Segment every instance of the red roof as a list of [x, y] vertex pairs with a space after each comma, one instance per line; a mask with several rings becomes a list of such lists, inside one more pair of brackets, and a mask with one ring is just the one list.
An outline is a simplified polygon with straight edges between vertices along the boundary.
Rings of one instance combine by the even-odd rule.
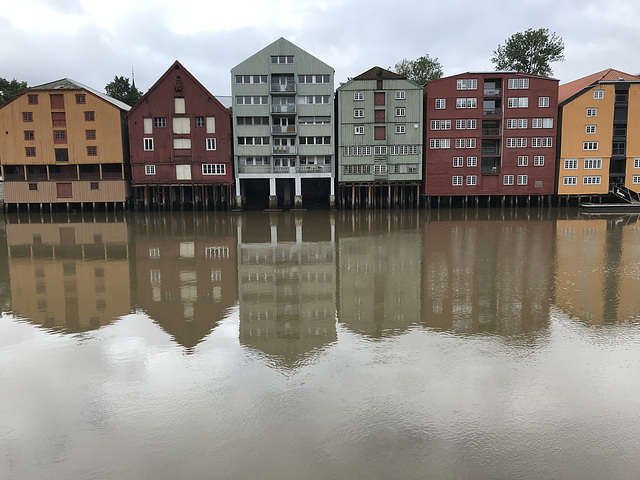
[[635, 75], [628, 74], [621, 71], [609, 68], [605, 70], [592, 74], [559, 86], [559, 95], [558, 102], [561, 103], [586, 88], [599, 82], [626, 81], [640, 81], [640, 77]]

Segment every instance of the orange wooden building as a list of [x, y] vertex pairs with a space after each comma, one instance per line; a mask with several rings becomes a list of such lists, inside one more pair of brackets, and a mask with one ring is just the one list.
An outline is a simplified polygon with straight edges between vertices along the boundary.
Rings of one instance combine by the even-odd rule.
[[90, 205], [94, 207], [124, 206], [128, 196], [128, 173], [125, 161], [128, 157], [127, 124], [125, 114], [131, 108], [122, 102], [72, 80], [67, 78], [29, 88], [0, 108], [0, 129], [2, 136], [0, 143], [0, 161], [4, 183], [5, 206], [42, 204]]

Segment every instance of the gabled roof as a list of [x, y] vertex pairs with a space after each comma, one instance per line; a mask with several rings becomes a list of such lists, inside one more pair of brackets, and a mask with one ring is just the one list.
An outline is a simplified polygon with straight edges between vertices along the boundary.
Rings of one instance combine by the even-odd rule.
[[127, 114], [128, 116], [136, 110], [142, 102], [148, 98], [168, 76], [173, 70], [179, 69], [181, 73], [187, 76], [195, 84], [224, 111], [229, 114], [227, 108], [212, 94], [177, 60], [176, 60], [142, 97], [138, 101]]
[[238, 68], [251, 63], [255, 60], [262, 58], [265, 54], [276, 55], [288, 55], [292, 54], [297, 55], [303, 55], [307, 57], [307, 62], [311, 59], [319, 64], [319, 65], [328, 70], [334, 71], [333, 67], [327, 64], [308, 52], [299, 47], [283, 37], [281, 37], [244, 60], [231, 69], [232, 73]]
[[601, 82], [630, 81], [636, 82], [640, 81], [640, 77], [617, 70], [609, 68], [564, 84], [559, 86], [559, 103], [564, 102], [578, 93], [592, 86]]
[[378, 78], [383, 79], [406, 79], [406, 77], [382, 68], [377, 66], [375, 66], [363, 73], [355, 77], [354, 76], [354, 80], [377, 80]]
[[127, 111], [131, 109], [129, 105], [94, 89], [68, 78], [64, 78], [59, 80], [54, 81], [28, 88], [24, 93], [28, 91], [41, 90], [85, 90], [99, 97], [120, 109]]

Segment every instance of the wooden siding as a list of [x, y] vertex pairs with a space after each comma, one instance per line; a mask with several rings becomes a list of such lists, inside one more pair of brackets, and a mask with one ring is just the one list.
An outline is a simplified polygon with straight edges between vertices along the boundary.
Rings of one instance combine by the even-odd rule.
[[[106, 181], [96, 181], [100, 187], [96, 190], [91, 190], [91, 181], [62, 181], [20, 182], [4, 181], [4, 187], [5, 203], [73, 203], [80, 202], [84, 203], [99, 202], [124, 202], [128, 196], [128, 183], [123, 180], [110, 180]], [[62, 198], [58, 197], [57, 183], [71, 183], [72, 196]], [[37, 190], [30, 190], [29, 185], [33, 183], [37, 184]]]
[[640, 84], [631, 84], [629, 91], [628, 106], [627, 129], [627, 147], [626, 179], [625, 177], [627, 187], [637, 192], [640, 192], [640, 184], [633, 184], [633, 175], [640, 175], [640, 168], [634, 168], [634, 159], [640, 159]]
[[[0, 108], [0, 130], [5, 133], [0, 148], [0, 162], [4, 165], [33, 165], [56, 164], [54, 148], [68, 148], [69, 164], [123, 163], [124, 158], [122, 122], [120, 109], [86, 90], [75, 90], [55, 91], [55, 95], [64, 95], [64, 110], [52, 110], [49, 94], [54, 91], [34, 90], [22, 95]], [[53, 126], [52, 113], [65, 113], [65, 126]], [[66, 144], [54, 143], [54, 130], [66, 130]], [[38, 94], [38, 105], [28, 105], [28, 96]], [[86, 130], [96, 130], [96, 140], [86, 140]], [[26, 157], [25, 147], [35, 147], [36, 157]], [[76, 96], [80, 93], [85, 94], [86, 104], [76, 104]], [[32, 112], [33, 122], [23, 122], [23, 112]], [[97, 156], [91, 156], [86, 153], [89, 146], [97, 146]], [[94, 121], [85, 121], [85, 111], [94, 111]], [[24, 130], [34, 131], [34, 140], [25, 140]]]
[[[229, 112], [179, 63], [175, 62], [134, 107], [128, 114], [130, 147], [133, 185], [156, 184], [231, 184], [233, 180], [231, 161], [231, 122]], [[202, 175], [202, 164], [226, 164], [226, 175]], [[175, 165], [191, 164], [192, 180], [177, 180]], [[173, 134], [173, 118], [179, 119], [182, 126], [188, 125], [188, 134]], [[190, 139], [191, 149], [174, 149], [175, 138]], [[175, 97], [184, 97], [185, 114], [175, 113]], [[215, 118], [215, 132], [207, 133], [207, 117]], [[156, 165], [156, 176], [145, 175], [145, 165]], [[144, 151], [144, 139], [153, 139], [153, 151]], [[166, 118], [166, 127], [154, 126], [153, 118]], [[215, 138], [216, 150], [207, 150], [207, 138]], [[202, 126], [196, 126], [196, 117], [202, 117], [206, 120]], [[148, 130], [150, 123], [151, 133], [145, 133], [144, 125], [146, 121]]]

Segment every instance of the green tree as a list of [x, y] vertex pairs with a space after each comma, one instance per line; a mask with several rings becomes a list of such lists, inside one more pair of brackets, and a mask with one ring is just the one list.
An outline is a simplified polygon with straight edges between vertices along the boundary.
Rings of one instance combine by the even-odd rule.
[[106, 94], [131, 106], [132, 106], [142, 97], [143, 93], [134, 86], [136, 85], [131, 85], [128, 78], [121, 76], [115, 76], [113, 81], [109, 83], [105, 86], [105, 90]]
[[27, 88], [27, 82], [20, 82], [15, 79], [10, 80], [10, 81], [0, 77], [0, 105], [4, 104], [13, 98]]
[[529, 29], [524, 32], [518, 32], [505, 41], [505, 45], [500, 45], [493, 53], [491, 60], [495, 65], [497, 71], [515, 71], [545, 76], [549, 76], [553, 73], [549, 63], [560, 61], [564, 61], [564, 44], [562, 38], [555, 33], [550, 34], [548, 29], [541, 28], [537, 30]]
[[410, 60], [404, 59], [395, 65], [395, 72], [424, 86], [429, 80], [440, 79], [443, 75], [442, 65], [439, 63], [438, 58], [430, 58], [428, 54], [415, 60]]

